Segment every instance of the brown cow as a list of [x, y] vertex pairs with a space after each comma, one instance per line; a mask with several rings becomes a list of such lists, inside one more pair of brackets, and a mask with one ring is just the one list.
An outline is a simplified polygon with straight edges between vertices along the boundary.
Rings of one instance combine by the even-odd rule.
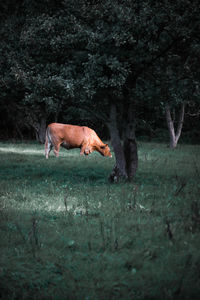
[[94, 151], [98, 151], [101, 155], [106, 156], [112, 157], [108, 144], [104, 144], [101, 140], [97, 135], [95, 131], [87, 127], [83, 126], [79, 126], [66, 124], [57, 123], [53, 123], [48, 125], [46, 132], [45, 153], [47, 160], [50, 152], [53, 146], [54, 148], [54, 153], [58, 158], [59, 154], [60, 145], [67, 149], [79, 148], [81, 149], [80, 154], [83, 155], [83, 154], [88, 155]]

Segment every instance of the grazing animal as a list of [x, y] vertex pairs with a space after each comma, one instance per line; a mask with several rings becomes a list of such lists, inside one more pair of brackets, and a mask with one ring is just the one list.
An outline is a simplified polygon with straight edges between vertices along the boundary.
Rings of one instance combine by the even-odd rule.
[[57, 123], [53, 123], [48, 125], [46, 132], [45, 151], [45, 155], [47, 159], [52, 148], [54, 148], [54, 153], [58, 158], [60, 146], [62, 146], [68, 150], [70, 149], [77, 148], [81, 148], [80, 154], [83, 155], [83, 154], [88, 155], [94, 151], [98, 151], [102, 156], [107, 156], [112, 157], [108, 144], [104, 144], [101, 140], [97, 135], [95, 131], [87, 127], [83, 126], [79, 126], [66, 124]]

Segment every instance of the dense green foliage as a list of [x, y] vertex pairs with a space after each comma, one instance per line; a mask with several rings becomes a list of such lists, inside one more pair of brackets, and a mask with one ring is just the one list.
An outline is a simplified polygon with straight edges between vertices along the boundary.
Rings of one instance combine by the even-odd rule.
[[[175, 108], [183, 101], [187, 102], [187, 112], [194, 114], [198, 113], [199, 101], [199, 32], [200, 28], [199, 15], [199, 1], [188, 1], [184, 0], [172, 1], [138, 1], [104, 0], [100, 1], [76, 0], [57, 1], [53, 0], [37, 1], [22, 0], [13, 2], [9, 0], [0, 4], [1, 17], [0, 22], [0, 87], [1, 91], [0, 98], [1, 110], [0, 115], [1, 137], [22, 137], [35, 131], [38, 140], [43, 141], [45, 124], [52, 121], [69, 122], [80, 122], [80, 119], [99, 119], [105, 123], [108, 118], [110, 102], [117, 104], [119, 126], [122, 133], [123, 125], [130, 102], [134, 102], [139, 133], [147, 133], [151, 136], [156, 133], [157, 128], [165, 127], [163, 108], [165, 102], [169, 102]], [[199, 123], [187, 115], [186, 124], [187, 131]]]
[[199, 146], [181, 145], [173, 152], [163, 144], [139, 143], [139, 167], [134, 184], [108, 184], [106, 178], [112, 169], [113, 159], [106, 159], [94, 153], [88, 157], [80, 157], [78, 150], [62, 151], [59, 160], [52, 155], [47, 162], [44, 158], [44, 149], [41, 145], [21, 143], [14, 144], [6, 142], [0, 144], [0, 220], [0, 299], [149, 299], [198, 299], [200, 291], [199, 273], [200, 267], [200, 257], [199, 253], [200, 237], [199, 199], [200, 151]]

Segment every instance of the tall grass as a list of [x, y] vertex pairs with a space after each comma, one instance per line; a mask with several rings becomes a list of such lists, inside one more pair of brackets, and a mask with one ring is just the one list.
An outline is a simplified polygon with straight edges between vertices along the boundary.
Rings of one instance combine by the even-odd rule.
[[162, 299], [197, 299], [200, 293], [200, 198], [200, 146], [181, 145], [173, 152], [163, 144], [139, 143], [139, 167], [134, 183], [109, 184], [107, 178], [113, 167], [114, 159], [108, 159], [94, 153], [87, 157], [80, 157], [78, 150], [62, 150], [58, 159], [51, 154], [49, 160], [45, 160], [43, 146], [32, 143], [18, 143], [0, 142], [0, 149], [0, 299]]

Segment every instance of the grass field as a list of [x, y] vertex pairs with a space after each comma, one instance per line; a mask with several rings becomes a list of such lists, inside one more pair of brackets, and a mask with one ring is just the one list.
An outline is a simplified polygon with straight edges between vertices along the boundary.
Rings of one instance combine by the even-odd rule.
[[107, 179], [114, 164], [114, 158], [105, 158], [96, 153], [86, 157], [80, 157], [78, 150], [62, 150], [58, 159], [51, 153], [49, 160], [45, 160], [43, 146], [33, 143], [22, 143], [0, 142], [0, 299], [82, 299], [86, 300], [105, 299], [197, 299], [200, 294], [200, 146], [182, 145], [172, 152], [165, 144], [147, 143], [139, 143], [139, 167], [134, 183], [109, 184]]

